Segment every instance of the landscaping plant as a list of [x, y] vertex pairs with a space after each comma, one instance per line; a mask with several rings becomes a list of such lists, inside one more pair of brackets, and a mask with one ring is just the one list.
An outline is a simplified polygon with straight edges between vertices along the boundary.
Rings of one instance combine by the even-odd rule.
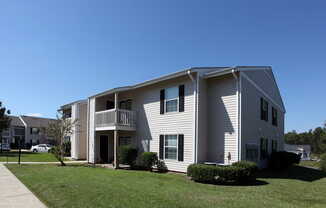
[[289, 167], [294, 164], [299, 164], [301, 159], [300, 155], [298, 155], [294, 153], [282, 151], [278, 152], [273, 152], [271, 155], [269, 162], [269, 168], [276, 170], [285, 169]]
[[325, 153], [321, 155], [320, 160], [320, 166], [321, 170], [326, 171], [326, 153]]
[[252, 162], [242, 161], [233, 164], [229, 166], [216, 166], [201, 164], [193, 164], [188, 167], [187, 171], [187, 175], [193, 180], [197, 182], [207, 183], [220, 184], [228, 183], [241, 184], [248, 183], [256, 180], [256, 173], [258, 169], [257, 165]]
[[56, 140], [57, 146], [54, 147], [53, 151], [51, 151], [63, 167], [64, 165], [65, 167], [64, 159], [66, 151], [66, 147], [67, 148], [65, 143], [66, 139], [65, 138], [69, 136], [74, 132], [73, 128], [77, 121], [73, 121], [70, 119], [63, 116], [59, 117], [60, 116], [57, 116], [57, 120], [54, 122], [49, 123], [48, 127], [44, 130], [46, 134], [50, 137], [54, 138]]
[[138, 152], [137, 148], [134, 147], [130, 145], [124, 145], [119, 147], [118, 155], [119, 159], [119, 163], [128, 165], [132, 168], [135, 164], [137, 157]]

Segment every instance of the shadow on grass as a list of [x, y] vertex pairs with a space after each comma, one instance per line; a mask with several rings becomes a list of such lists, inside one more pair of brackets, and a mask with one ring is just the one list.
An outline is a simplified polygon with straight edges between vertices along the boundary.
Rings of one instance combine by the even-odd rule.
[[[4, 152], [0, 153], [0, 157], [18, 157], [19, 153], [16, 151], [12, 152]], [[22, 157], [24, 155], [33, 155], [40, 154], [42, 153], [27, 152], [23, 152], [21, 153]]]
[[266, 178], [285, 179], [293, 179], [300, 180], [308, 182], [311, 182], [322, 179], [322, 178], [326, 178], [326, 172], [321, 171], [316, 169], [299, 166], [293, 166], [289, 168], [289, 169], [277, 171], [268, 170], [264, 170], [260, 171], [257, 175], [258, 178], [262, 178], [262, 179]]

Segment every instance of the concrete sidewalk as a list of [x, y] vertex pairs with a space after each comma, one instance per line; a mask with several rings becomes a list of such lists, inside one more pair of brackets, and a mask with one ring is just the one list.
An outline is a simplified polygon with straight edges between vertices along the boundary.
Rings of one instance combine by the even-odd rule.
[[14, 175], [2, 164], [0, 164], [0, 208], [25, 208], [29, 207], [34, 208], [46, 208], [46, 207], [28, 188], [17, 179], [15, 175]]
[[[60, 164], [60, 162], [21, 162], [21, 164]], [[85, 164], [88, 162], [86, 161], [63, 161], [67, 164]], [[18, 164], [18, 162], [0, 162], [0, 164]]]

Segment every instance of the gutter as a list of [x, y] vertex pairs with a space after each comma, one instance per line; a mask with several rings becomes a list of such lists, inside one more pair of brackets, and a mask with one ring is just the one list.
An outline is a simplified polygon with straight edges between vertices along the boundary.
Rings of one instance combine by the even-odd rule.
[[89, 123], [90, 118], [89, 113], [90, 115], [90, 99], [87, 99], [87, 156], [86, 154], [87, 159], [87, 163], [89, 163], [89, 130], [90, 132], [89, 127], [90, 129], [89, 125], [90, 121]]

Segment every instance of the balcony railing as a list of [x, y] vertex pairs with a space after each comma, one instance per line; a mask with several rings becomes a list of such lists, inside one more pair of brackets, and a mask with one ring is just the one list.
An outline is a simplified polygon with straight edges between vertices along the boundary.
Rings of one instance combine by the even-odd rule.
[[95, 123], [96, 127], [106, 127], [121, 126], [135, 128], [136, 126], [136, 112], [134, 111], [119, 109], [112, 109], [110, 110], [103, 111], [97, 112], [95, 114]]

